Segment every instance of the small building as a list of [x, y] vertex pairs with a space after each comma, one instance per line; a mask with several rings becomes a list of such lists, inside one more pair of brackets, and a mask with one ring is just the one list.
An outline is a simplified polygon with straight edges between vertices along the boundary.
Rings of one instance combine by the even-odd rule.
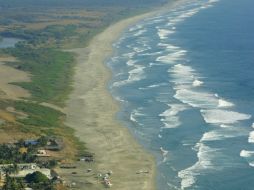
[[47, 152], [47, 151], [43, 149], [39, 149], [37, 152], [36, 156], [41, 157], [50, 157], [50, 156]]
[[[26, 163], [24, 164], [17, 164], [17, 167], [18, 171], [19, 172], [10, 174], [11, 177], [24, 177], [28, 174], [31, 174], [37, 171], [41, 172], [42, 173], [48, 177], [49, 179], [53, 178], [51, 176], [51, 170], [46, 168], [41, 168], [35, 163]], [[1, 173], [3, 177], [5, 173], [6, 172], [4, 172], [6, 168], [7, 168], [15, 165], [13, 164], [4, 164], [0, 165], [0, 175]]]
[[[34, 170], [38, 168], [39, 168], [36, 163], [26, 163], [22, 164], [17, 164], [17, 168], [18, 170], [22, 170], [29, 169]], [[4, 171], [6, 168], [14, 166], [14, 164], [1, 164], [0, 167], [0, 171]]]
[[78, 160], [88, 162], [93, 162], [94, 160], [93, 156], [86, 156], [82, 157]]
[[48, 140], [47, 145], [45, 147], [46, 150], [57, 151], [59, 151], [63, 149], [64, 145], [63, 140], [60, 138], [50, 137]]

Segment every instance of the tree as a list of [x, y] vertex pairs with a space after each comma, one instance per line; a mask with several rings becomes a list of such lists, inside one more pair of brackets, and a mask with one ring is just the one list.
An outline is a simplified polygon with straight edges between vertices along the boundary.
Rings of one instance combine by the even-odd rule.
[[7, 173], [5, 183], [3, 187], [2, 186], [2, 190], [23, 190], [25, 186], [23, 182], [21, 181], [23, 180], [18, 180], [14, 178], [10, 177]]
[[46, 175], [45, 175], [42, 173], [38, 171], [35, 172], [31, 174], [26, 175], [25, 180], [29, 183], [45, 183], [49, 181], [49, 180]]

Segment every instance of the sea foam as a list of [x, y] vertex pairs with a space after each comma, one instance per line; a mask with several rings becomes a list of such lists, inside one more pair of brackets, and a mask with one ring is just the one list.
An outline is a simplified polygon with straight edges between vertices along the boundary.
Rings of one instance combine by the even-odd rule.
[[192, 84], [194, 87], [197, 87], [202, 85], [203, 83], [203, 82], [197, 79], [195, 79]]
[[254, 151], [243, 150], [240, 152], [240, 156], [246, 158], [248, 158], [254, 156]]
[[232, 111], [216, 109], [213, 109], [209, 110], [201, 110], [202, 115], [204, 119], [207, 123], [216, 124], [233, 124], [243, 120], [247, 120], [251, 118], [251, 115], [241, 113]]
[[174, 31], [172, 30], [162, 29], [158, 29], [158, 35], [161, 40], [166, 39], [167, 39], [169, 35], [174, 33]]
[[156, 59], [156, 61], [164, 63], [173, 64], [175, 63], [175, 61], [179, 60], [185, 55], [187, 51], [183, 50], [180, 50], [172, 53], [170, 53], [167, 55], [161, 56]]
[[167, 105], [171, 108], [167, 110], [160, 114], [159, 116], [163, 118], [161, 120], [164, 124], [164, 128], [175, 128], [181, 125], [181, 123], [178, 116], [177, 117], [178, 113], [179, 113], [187, 109], [185, 105], [179, 104], [169, 104], [171, 105]]
[[127, 84], [132, 83], [136, 81], [138, 81], [144, 79], [145, 77], [144, 72], [145, 74], [144, 70], [146, 67], [139, 65], [135, 65], [135, 68], [134, 69], [129, 71], [128, 74], [129, 72], [129, 76], [127, 80], [119, 81], [113, 83], [113, 86], [117, 87], [122, 86]]
[[199, 92], [193, 91], [189, 89], [181, 89], [177, 90], [175, 95], [173, 96], [177, 99], [193, 107], [202, 108], [213, 108], [217, 107], [218, 103], [218, 101], [214, 96], [214, 95], [209, 93], [203, 92]]
[[197, 145], [198, 151], [198, 155], [197, 153], [198, 159], [198, 160], [195, 164], [188, 168], [180, 171], [179, 173], [178, 171], [178, 177], [181, 178], [181, 189], [185, 189], [191, 187], [196, 181], [196, 176], [200, 175], [202, 171], [212, 170], [216, 169], [215, 165], [213, 164], [213, 160], [218, 158], [220, 155], [219, 149], [212, 148], [202, 143], [198, 143]]
[[241, 129], [237, 127], [226, 127], [222, 128], [218, 128], [214, 130], [204, 133], [200, 141], [202, 142], [207, 141], [216, 141], [223, 140], [228, 138], [232, 138], [242, 136], [246, 136], [247, 131]]
[[254, 143], [254, 131], [252, 131], [249, 133], [248, 142], [250, 143]]
[[218, 107], [233, 107], [234, 105], [234, 104], [230, 102], [223, 99], [219, 99], [218, 102]]

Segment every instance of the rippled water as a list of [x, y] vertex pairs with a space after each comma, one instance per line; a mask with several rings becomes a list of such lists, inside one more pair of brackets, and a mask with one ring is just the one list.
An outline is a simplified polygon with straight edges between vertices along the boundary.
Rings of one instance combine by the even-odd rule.
[[156, 156], [158, 168], [158, 186], [160, 190], [172, 189], [207, 190], [213, 189], [220, 190], [252, 190], [254, 186], [254, 133], [253, 128], [254, 98], [254, 13], [252, 9], [254, 2], [250, 0], [223, 0], [219, 1], [211, 0], [190, 0], [189, 2], [165, 13], [143, 21], [126, 30], [115, 46], [115, 54], [107, 63], [113, 72], [113, 79], [109, 87], [115, 98], [121, 102], [122, 109], [117, 116], [133, 133], [142, 144]]

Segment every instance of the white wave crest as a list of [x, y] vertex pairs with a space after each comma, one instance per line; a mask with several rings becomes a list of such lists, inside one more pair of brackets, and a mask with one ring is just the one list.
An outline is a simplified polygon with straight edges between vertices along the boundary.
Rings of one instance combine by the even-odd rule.
[[218, 107], [233, 107], [234, 105], [234, 104], [228, 101], [221, 99], [219, 99], [218, 102]]
[[181, 84], [192, 83], [194, 75], [193, 77], [193, 75], [195, 71], [194, 69], [189, 66], [184, 65], [180, 64], [175, 64], [173, 68], [168, 70], [169, 73], [171, 73], [171, 76], [175, 79], [171, 81], [175, 82], [177, 84]]
[[141, 111], [140, 109], [136, 109], [132, 111], [130, 116], [130, 120], [134, 122], [138, 123], [137, 118], [137, 117], [144, 116], [144, 115]]
[[248, 158], [254, 156], [254, 151], [243, 150], [240, 152], [240, 156], [246, 158]]
[[138, 30], [142, 28], [144, 26], [140, 25], [136, 25], [134, 26], [129, 29], [130, 32]]
[[146, 51], [150, 49], [150, 47], [145, 47], [141, 48], [137, 47], [134, 47], [133, 50], [138, 53], [141, 53]]
[[197, 79], [195, 79], [192, 84], [194, 87], [197, 87], [202, 85], [203, 83], [203, 82]]
[[207, 123], [216, 124], [233, 124], [238, 122], [242, 120], [247, 120], [251, 118], [251, 115], [240, 113], [232, 111], [222, 110], [217, 109], [214, 109], [210, 110], [201, 110], [201, 113], [204, 119]]
[[250, 143], [254, 143], [254, 131], [252, 131], [249, 133], [248, 142]]
[[174, 31], [170, 30], [162, 29], [158, 29], [158, 35], [161, 40], [166, 39], [167, 39], [169, 35], [174, 33]]
[[129, 52], [131, 53], [126, 53], [121, 56], [126, 57], [130, 59], [134, 57], [133, 56], [137, 53], [135, 52]]
[[202, 143], [198, 143], [197, 145], [198, 151], [198, 155], [197, 153], [198, 159], [198, 161], [192, 166], [186, 169], [179, 172], [178, 173], [178, 177], [182, 179], [181, 182], [181, 189], [183, 189], [191, 187], [196, 181], [196, 176], [200, 175], [200, 173], [204, 170], [212, 170], [216, 169], [215, 166], [212, 161], [218, 157], [220, 153], [218, 151], [219, 149], [212, 148]]
[[217, 107], [218, 103], [218, 101], [214, 96], [214, 95], [209, 93], [203, 92], [197, 92], [190, 90], [184, 89], [181, 89], [177, 90], [175, 95], [173, 96], [177, 99], [193, 107], [204, 108], [213, 108]]
[[214, 131], [207, 132], [204, 134], [203, 135], [201, 139], [201, 142], [206, 141], [215, 141], [222, 140], [228, 137], [226, 136], [219, 131], [214, 130]]
[[134, 66], [134, 64], [138, 61], [134, 60], [130, 60], [132, 59], [128, 60], [126, 64], [129, 66]]
[[161, 120], [164, 124], [164, 128], [175, 128], [179, 126], [180, 124], [181, 126], [181, 122], [179, 121], [179, 117], [177, 115], [178, 113], [183, 111], [187, 109], [185, 105], [179, 104], [172, 104], [168, 106], [171, 108], [167, 110], [160, 114], [159, 116], [163, 118]]
[[164, 117], [168, 117], [177, 115], [178, 113], [183, 111], [187, 109], [187, 107], [185, 105], [181, 104], [169, 104], [168, 106], [171, 108], [167, 110], [160, 114], [159, 116]]
[[254, 161], [250, 162], [249, 161], [249, 166], [254, 167]]
[[138, 31], [134, 34], [132, 35], [136, 37], [143, 35], [141, 34], [144, 34], [147, 30], [146, 29], [142, 29]]
[[232, 138], [240, 136], [246, 136], [247, 131], [233, 127], [227, 127], [225, 128], [221, 128], [204, 133], [200, 141], [202, 142], [207, 141], [216, 141], [223, 140], [227, 138]]
[[219, 126], [222, 128], [231, 128], [233, 126], [222, 124]]
[[138, 89], [142, 90], [146, 90], [159, 87], [167, 85], [167, 83], [158, 83], [160, 84], [156, 84], [150, 85], [146, 87], [141, 87]]
[[113, 86], [116, 87], [122, 86], [126, 84], [133, 83], [133, 82], [141, 80], [145, 78], [144, 71], [145, 67], [140, 65], [135, 65], [135, 69], [132, 70], [128, 72], [129, 74], [129, 76], [127, 80], [120, 81], [116, 82], [113, 83]]
[[180, 50], [178, 51], [177, 51], [173, 53], [171, 53], [167, 55], [158, 57], [156, 60], [156, 61], [165, 63], [172, 64], [176, 61], [181, 59], [186, 53], [188, 51], [184, 50]]

